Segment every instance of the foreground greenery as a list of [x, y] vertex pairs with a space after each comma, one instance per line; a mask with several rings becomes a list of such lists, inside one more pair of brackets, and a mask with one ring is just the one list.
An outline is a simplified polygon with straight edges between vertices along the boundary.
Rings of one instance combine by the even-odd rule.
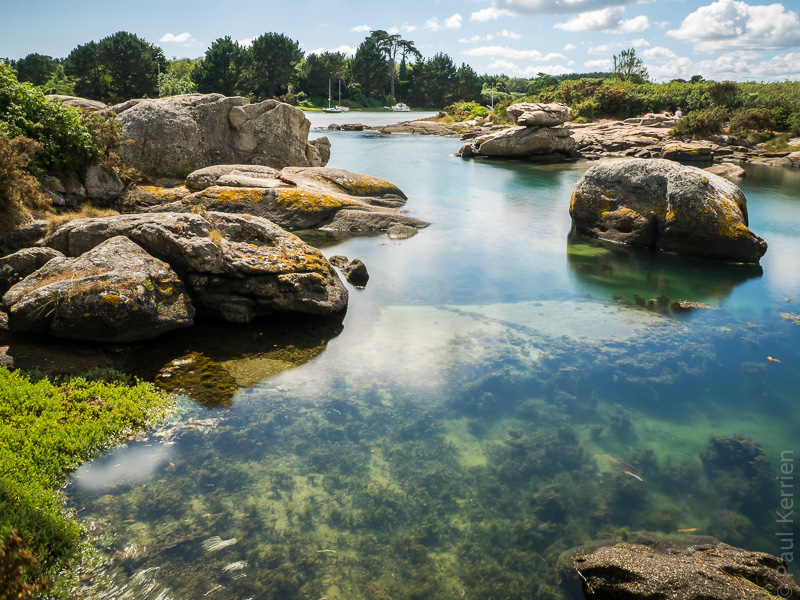
[[0, 564], [0, 587], [7, 591], [26, 583], [33, 592], [37, 584], [63, 590], [69, 583], [58, 576], [79, 562], [82, 529], [64, 510], [59, 489], [77, 466], [140, 429], [166, 416], [173, 406], [171, 397], [148, 384], [132, 381], [125, 375], [105, 371], [59, 381], [51, 381], [39, 375], [13, 372], [0, 365], [0, 547], [5, 546]]

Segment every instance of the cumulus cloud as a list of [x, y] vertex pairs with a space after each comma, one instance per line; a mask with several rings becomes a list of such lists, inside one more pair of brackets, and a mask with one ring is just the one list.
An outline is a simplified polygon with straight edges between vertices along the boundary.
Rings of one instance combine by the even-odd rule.
[[242, 47], [249, 47], [253, 44], [252, 43], [255, 38], [244, 38], [246, 39], [237, 40], [237, 43]]
[[600, 71], [605, 71], [613, 69], [613, 63], [611, 59], [598, 59], [584, 62], [583, 65], [585, 68]]
[[472, 13], [470, 18], [472, 21], [485, 22], [492, 20], [496, 20], [503, 16], [510, 16], [514, 14], [512, 11], [505, 9], [499, 8], [492, 6]]
[[513, 31], [505, 29], [504, 29], [498, 33], [498, 37], [502, 37], [516, 40], [522, 38], [521, 34], [519, 34]]
[[643, 58], [651, 60], [671, 60], [677, 58], [678, 55], [670, 49], [663, 47], [658, 46], [646, 49], [642, 53]]
[[460, 28], [462, 23], [462, 17], [459, 13], [455, 13], [444, 21], [444, 27], [447, 29], [456, 30]]
[[571, 73], [574, 71], [565, 65], [530, 65], [523, 68], [513, 62], [505, 60], [496, 60], [487, 66], [487, 72], [502, 73], [508, 75], [530, 78], [535, 77], [540, 73], [545, 73], [551, 75], [559, 75]]
[[389, 28], [388, 27], [387, 32], [388, 34], [393, 35], [398, 34], [400, 31], [399, 27], [393, 26]]
[[611, 52], [611, 48], [606, 44], [594, 47], [590, 47], [586, 52], [591, 55], [596, 55], [607, 54]]
[[466, 55], [473, 56], [503, 57], [501, 59], [526, 59], [547, 61], [557, 59], [568, 60], [567, 57], [559, 53], [549, 53], [545, 55], [536, 50], [522, 50], [501, 46], [484, 46], [462, 51], [461, 53]]
[[190, 32], [186, 32], [176, 35], [171, 33], [167, 33], [159, 39], [159, 42], [166, 43], [183, 43], [183, 44], [196, 42], [191, 36]]
[[775, 49], [788, 48], [800, 45], [800, 23], [796, 12], [786, 10], [784, 6], [778, 3], [758, 6], [735, 0], [719, 0], [709, 5], [701, 7], [686, 17], [678, 29], [666, 31], [668, 36], [693, 43], [695, 50], [712, 52], [737, 49]]
[[651, 46], [649, 45], [651, 45], [649, 41], [643, 38], [639, 38], [631, 41], [631, 46], [641, 47], [645, 47], [646, 48]]
[[565, 22], [556, 24], [555, 28], [565, 31], [571, 32], [594, 31], [600, 30], [615, 33], [627, 33], [643, 31], [649, 28], [649, 20], [647, 16], [641, 15], [628, 19], [624, 18], [625, 7], [621, 6], [612, 6], [598, 10], [583, 13]]
[[579, 14], [603, 9], [609, 7], [616, 7], [632, 3], [634, 0], [496, 0], [495, 8], [517, 14]]
[[346, 45], [341, 45], [337, 47], [330, 49], [329, 52], [338, 53], [342, 53], [346, 55], [351, 56], [355, 55], [358, 48]]
[[350, 31], [357, 32], [367, 32], [372, 30], [372, 27], [368, 25], [364, 24], [365, 25], [360, 25], [352, 27]]
[[485, 36], [475, 35], [469, 38], [460, 38], [458, 41], [461, 43], [473, 43], [481, 41], [491, 41], [494, 37], [491, 33]]
[[569, 43], [562, 49], [565, 51], [575, 50], [576, 48], [576, 46], [570, 43]]
[[679, 57], [662, 65], [648, 66], [649, 74], [657, 80], [667, 80], [677, 78], [687, 79], [698, 74], [707, 79], [726, 80], [783, 81], [787, 79], [792, 80], [800, 79], [800, 53], [794, 52], [776, 55], [761, 61], [753, 60], [753, 54], [749, 52], [730, 52], [713, 59], [705, 60], [696, 62], [686, 57]]

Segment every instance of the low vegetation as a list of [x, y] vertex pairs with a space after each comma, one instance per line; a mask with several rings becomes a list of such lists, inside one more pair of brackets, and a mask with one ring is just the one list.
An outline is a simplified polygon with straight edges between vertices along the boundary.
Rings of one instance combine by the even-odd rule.
[[80, 557], [81, 527], [64, 512], [60, 489], [70, 472], [80, 464], [140, 429], [166, 416], [173, 405], [171, 397], [154, 389], [151, 385], [135, 381], [120, 373], [100, 371], [82, 377], [51, 381], [38, 374], [23, 374], [0, 367], [0, 517], [0, 588], [19, 591], [10, 598], [24, 598], [38, 589], [53, 587], [56, 593], [69, 584], [57, 578], [65, 569], [76, 565]]

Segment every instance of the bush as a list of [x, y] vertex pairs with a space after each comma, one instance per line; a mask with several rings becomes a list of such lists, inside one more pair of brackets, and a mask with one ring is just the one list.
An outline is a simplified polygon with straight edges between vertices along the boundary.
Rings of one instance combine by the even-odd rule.
[[[592, 100], [588, 100], [575, 105], [572, 111], [572, 116], [573, 122], [586, 122], [595, 118], [595, 113], [598, 111], [599, 107], [598, 103]], [[581, 121], [577, 120], [581, 118]]]
[[730, 129], [731, 133], [741, 134], [753, 131], [759, 131], [772, 130], [775, 126], [775, 111], [761, 108], [744, 109], [736, 113], [730, 120]]
[[383, 106], [379, 100], [372, 98], [365, 98], [363, 103], [364, 107], [369, 108], [379, 108]]
[[677, 137], [689, 136], [697, 138], [720, 133], [724, 126], [727, 116], [727, 111], [719, 108], [697, 111], [690, 113], [679, 120], [675, 127], [670, 131], [670, 135]]
[[22, 136], [40, 143], [42, 147], [31, 160], [28, 168], [34, 176], [57, 171], [66, 175], [81, 174], [87, 166], [96, 161], [97, 149], [89, 129], [84, 125], [82, 113], [79, 109], [62, 105], [45, 97], [41, 91], [30, 84], [18, 82], [11, 68], [0, 63], [0, 135], [10, 138]]
[[9, 140], [0, 135], [0, 230], [9, 230], [20, 223], [24, 222], [31, 217], [31, 211], [42, 210], [46, 209], [50, 204], [49, 198], [40, 191], [37, 180], [29, 174], [27, 170], [31, 159], [42, 148], [42, 144], [26, 138], [19, 136]]

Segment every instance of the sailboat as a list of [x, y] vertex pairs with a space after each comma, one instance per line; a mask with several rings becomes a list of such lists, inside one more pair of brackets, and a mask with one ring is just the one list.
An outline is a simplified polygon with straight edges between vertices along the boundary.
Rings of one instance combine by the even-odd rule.
[[342, 112], [339, 106], [331, 107], [331, 81], [329, 78], [329, 89], [328, 102], [329, 106], [327, 108], [323, 108], [323, 112], [328, 113], [338, 113]]
[[323, 108], [323, 111], [327, 113], [333, 113], [348, 112], [349, 108], [341, 105], [341, 80], [339, 80], [339, 104], [333, 107], [330, 106], [331, 98], [331, 82], [329, 78], [329, 104], [328, 108]]

